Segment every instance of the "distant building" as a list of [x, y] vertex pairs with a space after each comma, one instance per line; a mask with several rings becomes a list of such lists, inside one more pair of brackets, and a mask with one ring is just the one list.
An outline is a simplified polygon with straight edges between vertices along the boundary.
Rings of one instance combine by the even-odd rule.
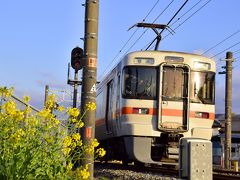
[[[240, 134], [240, 116], [238, 113], [237, 115], [233, 114], [232, 119], [232, 125], [231, 123], [232, 127], [232, 134]], [[215, 119], [219, 121], [223, 126], [224, 128], [225, 124], [225, 115], [223, 114], [216, 114]]]
[[[212, 138], [213, 146], [213, 164], [219, 164], [217, 165], [223, 164], [224, 158], [223, 159], [224, 149], [223, 151], [225, 140], [225, 128], [224, 130], [225, 124], [225, 115], [223, 114], [216, 114], [215, 116], [215, 120], [214, 124], [220, 122], [222, 127], [219, 135], [215, 136]], [[237, 115], [233, 114], [232, 119], [231, 128], [232, 126], [232, 134], [231, 139], [232, 147], [231, 152], [232, 150], [232, 154], [231, 156], [235, 158], [239, 158], [240, 156], [240, 115]]]

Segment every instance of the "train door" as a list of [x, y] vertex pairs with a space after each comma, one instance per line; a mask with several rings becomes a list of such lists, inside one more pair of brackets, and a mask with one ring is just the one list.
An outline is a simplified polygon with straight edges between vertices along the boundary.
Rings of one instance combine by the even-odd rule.
[[114, 96], [113, 98], [114, 94], [114, 82], [112, 79], [107, 85], [107, 102], [105, 120], [106, 118], [106, 126], [107, 134], [112, 134], [113, 132], [113, 102]]
[[159, 99], [158, 110], [159, 108], [158, 115], [159, 113], [158, 120], [158, 129], [165, 131], [173, 131], [175, 132], [180, 131], [180, 132], [188, 130], [189, 108], [189, 79], [190, 67], [183, 65], [174, 65], [164, 64], [160, 66], [160, 78]]
[[120, 74], [119, 72], [117, 79], [117, 89], [116, 87], [117, 91], [116, 96], [117, 97], [116, 102], [116, 128], [119, 129], [121, 128], [120, 123], [120, 88], [121, 90], [120, 83]]

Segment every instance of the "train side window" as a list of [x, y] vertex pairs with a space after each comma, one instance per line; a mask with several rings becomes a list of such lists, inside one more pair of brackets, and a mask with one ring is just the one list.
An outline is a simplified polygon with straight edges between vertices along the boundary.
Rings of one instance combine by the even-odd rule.
[[137, 66], [139, 67], [125, 67], [123, 71], [123, 96], [124, 98], [137, 99], [156, 99], [156, 85], [157, 73], [157, 69], [154, 67], [141, 67]]

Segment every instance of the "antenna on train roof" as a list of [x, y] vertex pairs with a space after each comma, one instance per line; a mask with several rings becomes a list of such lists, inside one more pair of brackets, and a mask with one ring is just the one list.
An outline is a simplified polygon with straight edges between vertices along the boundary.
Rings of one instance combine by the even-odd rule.
[[171, 29], [168, 25], [162, 24], [145, 23], [144, 23], [138, 23], [134, 25], [129, 28], [128, 30], [132, 29], [134, 27], [140, 27], [147, 28], [151, 28], [156, 34], [157, 35], [155, 39], [156, 41], [155, 50], [158, 50], [159, 44], [161, 40], [162, 36], [161, 37], [161, 33], [159, 33], [157, 29], [161, 29], [164, 30], [166, 29], [172, 34], [176, 33], [174, 32], [175, 31]]

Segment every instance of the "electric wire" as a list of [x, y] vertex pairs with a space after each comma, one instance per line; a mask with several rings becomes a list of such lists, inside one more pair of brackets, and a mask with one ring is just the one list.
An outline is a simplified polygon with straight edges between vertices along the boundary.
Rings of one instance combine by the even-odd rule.
[[[119, 51], [111, 61], [111, 62], [107, 67], [110, 67], [116, 59], [127, 45], [136, 33], [137, 33], [138, 29], [136, 29], [129, 38], [124, 44]], [[151, 13], [155, 7], [156, 7], [160, 0], [157, 0], [156, 2], [147, 14], [142, 21], [142, 22], [146, 22], [145, 21]], [[103, 77], [107, 70], [107, 68], [106, 68], [102, 74], [103, 75], [100, 75], [99, 79], [101, 79]]]
[[226, 51], [232, 48], [233, 47], [234, 47], [239, 44], [240, 44], [240, 41], [231, 46], [223, 50], [211, 57], [209, 58], [213, 58], [219, 55], [220, 54], [221, 54]]
[[152, 24], [156, 22], [159, 18], [170, 6], [175, 0], [172, 0], [165, 8], [154, 20], [152, 23]]
[[240, 53], [240, 49], [238, 49], [234, 51], [233, 54], [239, 54]]
[[229, 36], [218, 43], [205, 51], [205, 53], [204, 51], [201, 55], [205, 54], [216, 47], [224, 42], [232, 37], [240, 32], [240, 30], [239, 30], [235, 32]]
[[159, 2], [159, 0], [157, 0], [157, 1], [151, 9], [143, 20], [143, 23], [146, 19], [151, 13], [156, 6]]
[[[178, 18], [177, 17], [177, 21], [176, 19], [172, 24], [168, 25], [171, 27], [183, 17], [187, 14], [199, 4], [202, 0], [200, 0], [196, 3], [190, 8], [182, 15]], [[151, 49], [155, 46], [153, 44], [150, 48], [149, 46], [150, 46], [151, 43], [152, 45], [152, 41], [150, 42], [141, 49], [146, 49], [148, 46], [150, 50]], [[170, 32], [167, 36], [171, 34]], [[166, 37], [166, 35], [163, 39], [162, 37], [162, 40]]]
[[[235, 55], [240, 53], [240, 49], [238, 49], [232, 52], [234, 55]], [[226, 57], [221, 57], [219, 61], [218, 60], [217, 65], [220, 63], [220, 60], [225, 58]]]
[[[177, 15], [182, 9], [186, 4], [188, 1], [189, 0], [186, 0], [183, 4], [174, 15], [166, 25], [168, 26]], [[146, 49], [146, 50], [150, 49], [148, 48], [151, 47], [155, 40], [157, 40], [158, 37], [161, 36], [162, 32], [166, 29], [162, 29], [162, 30], [154, 39], [149, 45]]]
[[[131, 50], [134, 45], [135, 47], [135, 45], [143, 36], [149, 29], [146, 29], [135, 41], [126, 52], [125, 55]], [[157, 17], [158, 18], [155, 18], [153, 22], [152, 23], [152, 24], [156, 22], [161, 15], [166, 11], [175, 0], [172, 0], [165, 8]]]
[[[219, 61], [220, 62], [218, 63], [220, 66], [217, 66], [219, 67], [215, 69], [218, 69], [215, 71], [220, 72], [221, 68], [222, 68], [221, 65], [220, 64], [219, 64], [221, 62]], [[232, 59], [234, 59], [234, 61], [240, 58], [240, 56], [237, 57]], [[237, 69], [235, 68], [238, 67], [240, 64], [239, 64], [234, 67], [233, 68], [233, 69]], [[232, 53], [240, 51], [240, 49], [235, 51]], [[221, 59], [225, 59], [223, 58], [225, 57], [221, 58]], [[237, 54], [238, 54], [238, 53], [237, 52]], [[223, 67], [224, 67], [224, 66], [223, 65]]]
[[[185, 23], [191, 18], [198, 12], [202, 9], [209, 3], [213, 0], [209, 0], [198, 9], [187, 18], [175, 28], [173, 29], [174, 31], [184, 24]], [[171, 33], [168, 34], [162, 38], [162, 40], [169, 36]]]
[[199, 0], [198, 2], [194, 4], [191, 8], [178, 18], [171, 24], [169, 26], [171, 27], [172, 26], [183, 17], [187, 14], [201, 2], [203, 0]]
[[[233, 70], [237, 69], [238, 66], [239, 68], [240, 64], [238, 63], [237, 65], [233, 67]], [[236, 60], [240, 58], [240, 56], [237, 57], [232, 59], [235, 60], [232, 62], [236, 62]]]

